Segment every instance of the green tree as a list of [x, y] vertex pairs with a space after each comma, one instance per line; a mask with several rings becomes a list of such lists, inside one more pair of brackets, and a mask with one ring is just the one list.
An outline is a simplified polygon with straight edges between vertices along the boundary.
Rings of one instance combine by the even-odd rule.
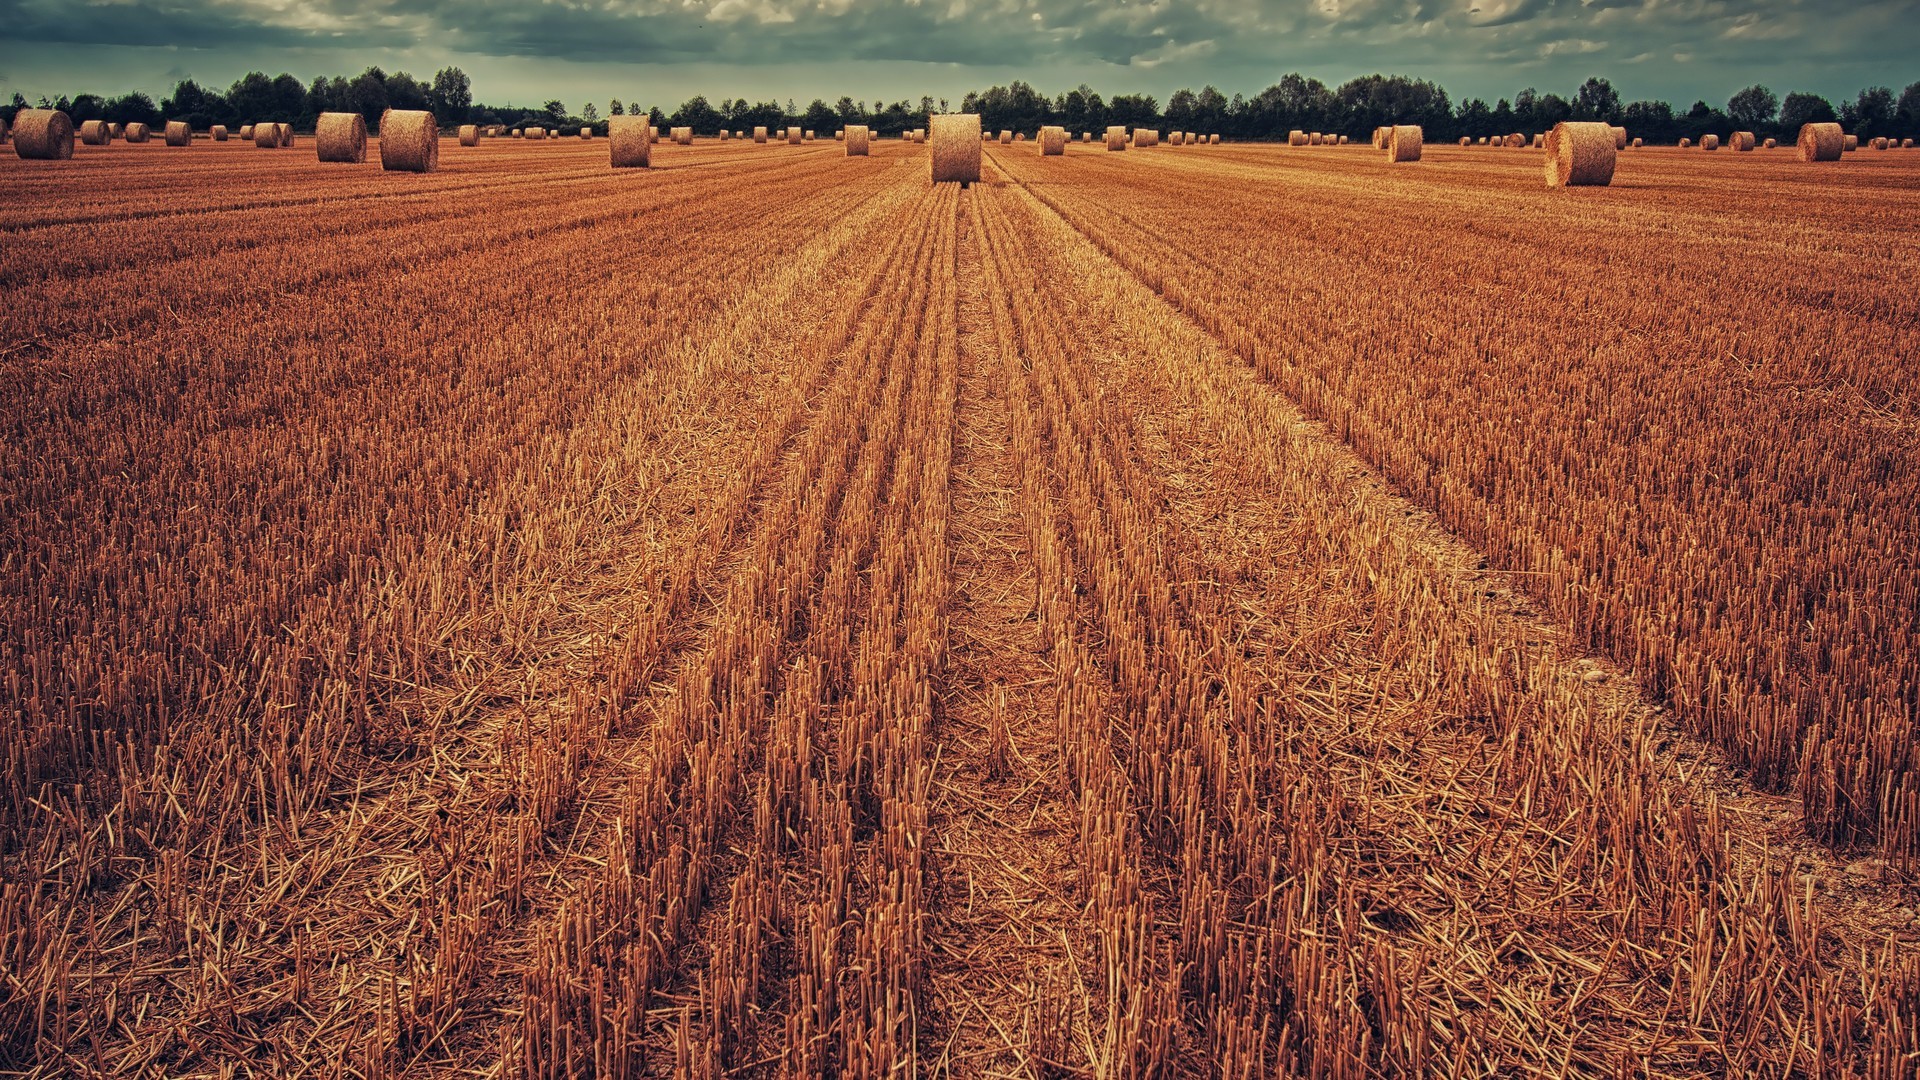
[[447, 67], [435, 73], [428, 95], [431, 109], [439, 122], [457, 124], [466, 122], [472, 104], [471, 81], [464, 71], [457, 67]]
[[1592, 77], [1585, 81], [1576, 93], [1572, 103], [1572, 117], [1579, 120], [1616, 122], [1621, 114], [1621, 102], [1619, 94], [1606, 79]]
[[1770, 128], [1778, 112], [1779, 104], [1777, 96], [1767, 87], [1755, 84], [1734, 94], [1728, 103], [1726, 112], [1730, 119], [1742, 129], [1757, 130]]
[[1831, 103], [1819, 95], [1803, 92], [1788, 93], [1781, 103], [1778, 122], [1781, 130], [1796, 134], [1804, 124], [1830, 122], [1837, 120], [1837, 115]]

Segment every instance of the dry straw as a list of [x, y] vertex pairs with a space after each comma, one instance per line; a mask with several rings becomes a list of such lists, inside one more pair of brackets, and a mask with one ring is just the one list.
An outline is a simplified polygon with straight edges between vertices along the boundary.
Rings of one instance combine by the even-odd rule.
[[291, 147], [295, 145], [295, 137], [292, 125], [288, 123], [276, 123], [275, 127], [278, 133], [279, 147]]
[[1901, 149], [1912, 149], [1914, 145], [1912, 138], [1903, 138], [1900, 145]]
[[1134, 133], [1135, 145], [1150, 147], [1157, 146], [1159, 141], [1159, 132], [1155, 129], [1136, 129]]
[[1847, 134], [1843, 136], [1843, 152], [1853, 152], [1857, 150], [1858, 146], [1858, 136], [1851, 134]]
[[1458, 144], [1462, 147], [1470, 147], [1472, 143], [1471, 137], [1461, 137]]
[[251, 124], [241, 126], [239, 130], [238, 137], [241, 141], [252, 141], [254, 137], [255, 125]]
[[64, 111], [44, 109], [23, 109], [16, 114], [11, 130], [11, 138], [18, 158], [32, 160], [67, 160], [73, 156], [75, 136], [74, 127], [69, 116]]
[[844, 141], [845, 133], [845, 128], [841, 129], [837, 129], [834, 133], [834, 137], [835, 141]]
[[270, 123], [260, 123], [253, 126], [252, 133], [252, 139], [257, 148], [273, 148], [279, 145], [277, 125]]
[[1064, 128], [1059, 126], [1045, 126], [1040, 129], [1039, 145], [1042, 156], [1056, 156], [1063, 155], [1067, 139]]
[[814, 129], [806, 129], [803, 135], [804, 141], [815, 141], [815, 133]]
[[1770, 150], [1776, 149], [1778, 144], [1776, 139], [1770, 137], [1764, 140], [1763, 149]]
[[1313, 132], [1308, 135], [1308, 145], [1313, 146], [1318, 146], [1323, 144], [1323, 135], [1319, 132]]
[[1106, 142], [1108, 151], [1124, 151], [1127, 147], [1127, 137], [1126, 128], [1119, 126], [1109, 126], [1106, 130]]
[[1540, 149], [1544, 148], [1545, 138], [1545, 133], [1536, 133], [1532, 138], [1531, 143], [1531, 147], [1535, 149]]
[[1387, 150], [1388, 140], [1392, 129], [1384, 126], [1374, 128], [1371, 136], [1373, 148], [1377, 150]]
[[997, 135], [998, 142], [1004, 145], [1010, 145], [1012, 141], [1012, 132], [1007, 129], [1001, 129]]
[[367, 132], [363, 115], [357, 112], [327, 112], [320, 115], [316, 124], [315, 136], [318, 162], [358, 164], [366, 162]]
[[530, 126], [524, 129], [524, 138], [531, 140], [545, 140], [548, 134], [547, 130], [542, 126]]
[[755, 143], [764, 144], [768, 142], [768, 128], [764, 126], [756, 126], [753, 130], [753, 140]]
[[927, 134], [926, 129], [915, 129], [912, 133], [912, 141], [917, 144], [926, 144]]
[[796, 126], [786, 128], [786, 140], [789, 145], [800, 145], [803, 140], [802, 128]]
[[1617, 156], [1616, 138], [1609, 124], [1594, 122], [1562, 122], [1555, 126], [1548, 138], [1544, 171], [1548, 186], [1607, 186], [1614, 175]]
[[593, 131], [591, 126], [583, 126], [579, 128], [578, 137], [583, 140], [591, 140], [593, 137]]
[[1208, 145], [1218, 145], [1220, 142], [1220, 137], [1218, 133], [1213, 133], [1208, 136]]
[[1888, 149], [1889, 142], [1887, 138], [1883, 137], [1877, 137], [1872, 140], [1872, 148], [1876, 150], [1884, 150]]
[[147, 124], [138, 122], [133, 122], [126, 125], [124, 137], [127, 143], [142, 144], [148, 141], [150, 137], [150, 130]]
[[1729, 136], [1728, 145], [1729, 149], [1739, 152], [1751, 152], [1756, 148], [1757, 142], [1754, 134], [1750, 131], [1736, 131]]
[[78, 130], [78, 138], [82, 144], [94, 146], [110, 144], [112, 136], [110, 127], [105, 121], [97, 120], [89, 120], [81, 123]]
[[1288, 142], [1289, 146], [1303, 146], [1308, 145], [1308, 137], [1306, 133], [1297, 129], [1289, 131]]
[[870, 128], [865, 125], [851, 125], [844, 129], [844, 138], [847, 156], [869, 156], [870, 150]]
[[213, 125], [210, 129], [210, 135], [213, 141], [220, 142], [228, 141], [229, 136], [229, 132], [227, 127], [223, 125]]
[[480, 128], [476, 125], [463, 125], [458, 128], [458, 135], [459, 145], [466, 147], [478, 146], [480, 139]]
[[1845, 136], [1839, 123], [1805, 123], [1800, 130], [1798, 138], [1798, 151], [1802, 162], [1827, 162], [1839, 160], [1844, 148]]
[[439, 140], [436, 120], [432, 112], [420, 110], [389, 110], [383, 113], [379, 129], [381, 161], [384, 170], [427, 173], [437, 170]]
[[1390, 162], [1406, 162], [1417, 161], [1421, 159], [1423, 145], [1423, 127], [1415, 125], [1397, 125], [1388, 129], [1385, 148]]
[[1631, 145], [1634, 148], [1641, 148], [1644, 144], [1644, 139], [1637, 137], [1632, 140]]
[[690, 127], [671, 127], [670, 132], [670, 139], [673, 143], [681, 145], [691, 145], [692, 137]]
[[978, 114], [962, 113], [931, 116], [929, 122], [931, 133], [931, 177], [933, 182], [960, 182], [963, 186], [980, 180], [982, 155], [981, 120]]
[[165, 123], [164, 134], [164, 144], [170, 147], [186, 147], [191, 145], [192, 139], [192, 129], [189, 123], [182, 121], [169, 121]]
[[1690, 137], [1682, 137], [1677, 144], [1680, 149], [1687, 149], [1692, 147], [1692, 141]]
[[1706, 134], [1701, 138], [1700, 149], [1707, 151], [1714, 151], [1718, 149], [1720, 144], [1719, 137], [1715, 134]]
[[1169, 133], [1167, 141], [1170, 146], [1182, 146], [1184, 141], [1182, 132], [1176, 130]]
[[122, 137], [124, 132], [124, 124], [117, 122], [110, 124], [113, 137], [118, 138]]
[[651, 142], [649, 137], [647, 116], [616, 116], [608, 118], [609, 132], [610, 162], [612, 168], [645, 168], [650, 166]]
[[1621, 126], [1615, 126], [1610, 129], [1614, 135], [1616, 150], [1626, 149], [1628, 145], [1628, 130]]

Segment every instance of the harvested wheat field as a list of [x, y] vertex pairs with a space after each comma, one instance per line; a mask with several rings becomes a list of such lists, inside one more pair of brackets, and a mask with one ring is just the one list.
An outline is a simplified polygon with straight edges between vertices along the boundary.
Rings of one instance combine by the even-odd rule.
[[69, 162], [0, 158], [1, 224], [0, 651], [5, 799], [0, 804], [0, 1072], [36, 1077], [1397, 1076], [1911, 1077], [1920, 1058], [1920, 558], [1918, 159], [1635, 151], [1602, 187], [1548, 188], [1539, 155], [1429, 141], [1416, 161], [1239, 143], [1196, 157], [1169, 147], [981, 142], [977, 183], [930, 183], [932, 144], [662, 142], [626, 169], [597, 141], [443, 140], [430, 173], [333, 164], [233, 143], [78, 146]]

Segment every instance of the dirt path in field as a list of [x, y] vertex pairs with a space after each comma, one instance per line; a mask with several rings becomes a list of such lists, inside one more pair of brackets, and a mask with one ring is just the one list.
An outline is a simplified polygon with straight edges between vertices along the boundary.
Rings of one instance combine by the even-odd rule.
[[1067, 798], [1053, 719], [1056, 691], [1035, 607], [1036, 582], [1017, 503], [1021, 488], [1007, 428], [1007, 405], [1001, 390], [1002, 362], [983, 288], [979, 238], [967, 227], [971, 195], [962, 197], [958, 309], [961, 385], [954, 466], [950, 667], [942, 691], [933, 816], [943, 887], [935, 917], [929, 1003], [945, 1028], [929, 1040], [942, 1048], [928, 1064], [937, 1073], [1035, 1075], [1063, 1065], [1068, 1046], [1084, 1038], [1085, 1010], [1074, 960], [1091, 949], [1077, 889], [1076, 824]]

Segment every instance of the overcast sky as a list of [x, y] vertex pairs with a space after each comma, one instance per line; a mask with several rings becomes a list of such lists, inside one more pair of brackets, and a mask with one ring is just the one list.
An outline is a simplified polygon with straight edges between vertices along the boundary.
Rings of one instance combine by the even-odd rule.
[[1331, 84], [1377, 72], [1435, 79], [1456, 98], [1509, 96], [1526, 85], [1567, 95], [1590, 74], [1610, 78], [1626, 100], [1657, 96], [1684, 106], [1699, 97], [1718, 105], [1752, 82], [1840, 97], [1869, 84], [1901, 88], [1920, 79], [1920, 0], [1199, 0], [1185, 3], [1076, 0], [0, 0], [0, 94], [118, 93], [141, 88], [158, 97], [184, 76], [221, 89], [250, 69], [297, 75], [354, 74], [372, 64], [426, 78], [451, 63], [471, 75], [476, 100], [492, 104], [626, 100], [670, 108], [691, 95], [809, 100], [945, 97], [1022, 77], [1048, 95], [1085, 81], [1104, 94], [1146, 92], [1161, 100], [1182, 86], [1252, 94], [1295, 69]]

